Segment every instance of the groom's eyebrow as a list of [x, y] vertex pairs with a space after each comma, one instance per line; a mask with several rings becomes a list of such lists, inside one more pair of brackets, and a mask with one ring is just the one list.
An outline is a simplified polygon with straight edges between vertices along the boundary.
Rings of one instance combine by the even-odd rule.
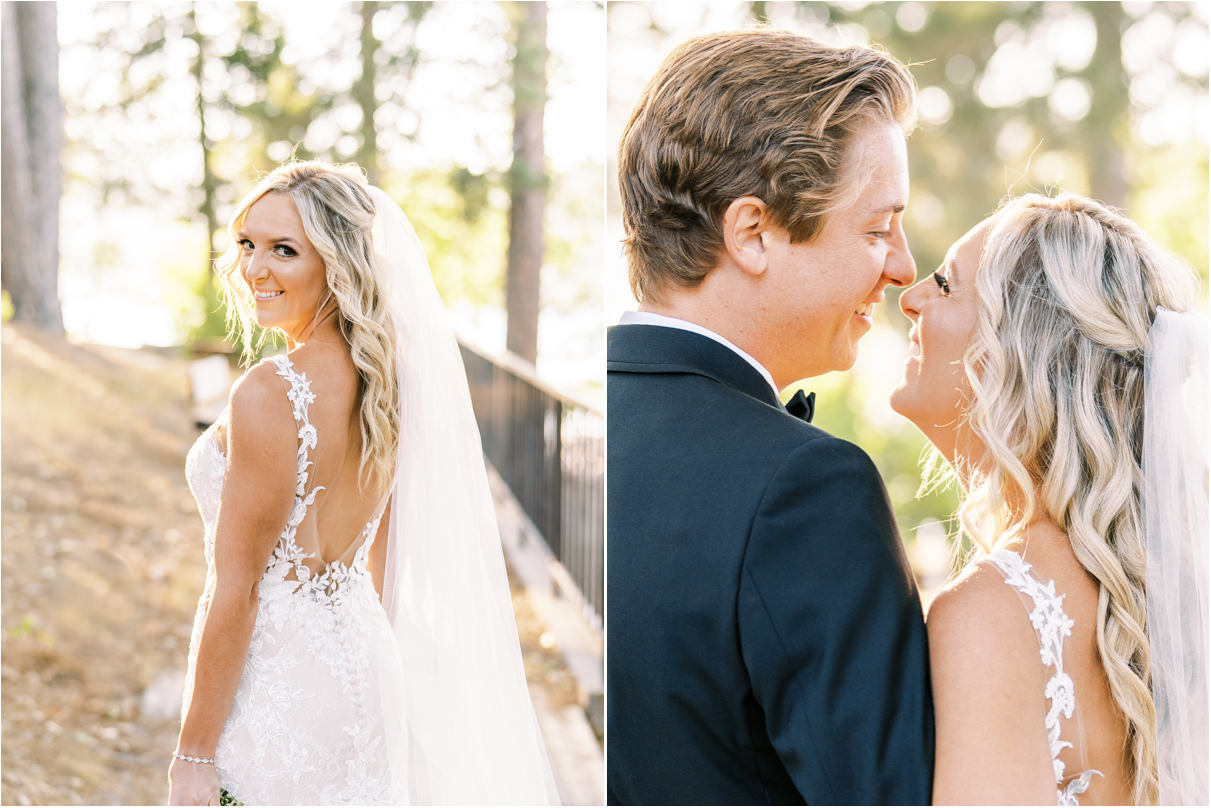
[[888, 214], [894, 214], [903, 212], [906, 209], [904, 203], [900, 202], [894, 202], [881, 207], [871, 212], [871, 216], [880, 216]]

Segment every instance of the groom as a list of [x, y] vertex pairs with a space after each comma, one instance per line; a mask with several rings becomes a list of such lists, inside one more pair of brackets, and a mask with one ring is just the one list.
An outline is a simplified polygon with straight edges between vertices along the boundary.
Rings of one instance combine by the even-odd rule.
[[797, 379], [849, 368], [887, 285], [910, 285], [916, 273], [900, 222], [909, 191], [904, 138], [914, 119], [913, 80], [897, 61], [869, 47], [834, 48], [789, 32], [759, 29], [704, 36], [677, 47], [647, 86], [622, 137], [619, 171], [630, 280], [640, 306], [608, 334], [608, 788], [610, 804], [929, 803], [933, 754], [933, 725], [922, 609], [877, 470], [863, 450], [811, 426], [812, 398], [799, 395], [784, 410], [777, 392]]

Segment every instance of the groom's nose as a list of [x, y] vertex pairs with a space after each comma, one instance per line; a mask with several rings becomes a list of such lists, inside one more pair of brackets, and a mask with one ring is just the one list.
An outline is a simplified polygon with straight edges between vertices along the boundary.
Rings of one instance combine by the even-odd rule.
[[884, 268], [884, 274], [892, 285], [903, 287], [912, 285], [916, 278], [916, 265], [908, 246], [907, 239], [901, 224], [897, 222], [895, 226], [895, 236], [891, 241]]

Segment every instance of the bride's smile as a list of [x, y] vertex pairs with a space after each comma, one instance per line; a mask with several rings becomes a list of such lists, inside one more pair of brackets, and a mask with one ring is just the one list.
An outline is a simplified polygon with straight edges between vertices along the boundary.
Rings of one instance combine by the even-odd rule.
[[263, 328], [280, 328], [292, 338], [298, 338], [313, 322], [327, 288], [324, 259], [307, 238], [295, 203], [288, 194], [269, 192], [252, 204], [240, 225], [236, 234], [240, 250], [240, 270], [252, 293], [255, 304], [257, 321]]
[[950, 430], [960, 421], [961, 411], [970, 389], [963, 367], [963, 357], [971, 341], [978, 315], [978, 300], [975, 287], [976, 270], [988, 227], [987, 221], [975, 227], [955, 244], [941, 267], [901, 294], [900, 307], [913, 324], [909, 334], [909, 356], [904, 366], [904, 378], [892, 392], [890, 402], [893, 409], [911, 420], [931, 439], [937, 438], [938, 425], [947, 425]]

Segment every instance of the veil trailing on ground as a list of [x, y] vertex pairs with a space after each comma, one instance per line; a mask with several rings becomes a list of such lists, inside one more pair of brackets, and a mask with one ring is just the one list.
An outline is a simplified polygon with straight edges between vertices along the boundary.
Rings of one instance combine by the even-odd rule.
[[559, 800], [527, 687], [495, 515], [462, 359], [418, 237], [401, 209], [382, 189], [369, 189], [377, 211], [372, 231], [377, 277], [396, 328], [396, 370], [399, 381], [400, 432], [390, 515], [383, 599], [401, 653], [405, 675], [403, 724], [395, 723], [393, 755], [408, 755], [408, 790], [411, 803], [548, 804]]
[[1152, 663], [1152, 688], [1157, 720], [1157, 756], [1159, 767], [1159, 805], [1206, 805], [1208, 801], [1208, 686], [1207, 682], [1208, 600], [1208, 334], [1206, 318], [1196, 313], [1176, 313], [1159, 308], [1146, 346], [1143, 472], [1144, 478], [1143, 503], [1147, 557], [1147, 625]]

